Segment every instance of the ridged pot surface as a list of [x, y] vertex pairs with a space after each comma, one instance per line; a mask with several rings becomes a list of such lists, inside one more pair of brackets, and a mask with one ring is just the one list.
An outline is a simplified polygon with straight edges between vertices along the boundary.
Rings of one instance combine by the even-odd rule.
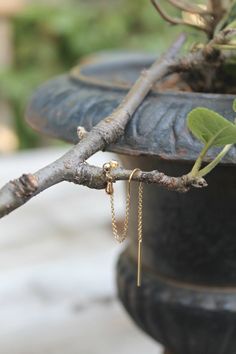
[[[78, 142], [77, 127], [82, 126], [88, 131], [103, 118], [112, 113], [125, 96], [132, 84], [138, 77], [144, 68], [148, 68], [153, 61], [153, 57], [139, 54], [114, 55], [98, 56], [72, 71], [72, 73], [51, 80], [40, 87], [35, 93], [29, 103], [26, 113], [26, 119], [33, 128], [45, 134], [73, 143]], [[170, 92], [159, 93], [154, 88], [138, 109], [128, 125], [124, 136], [114, 146], [109, 146], [107, 150], [130, 155], [142, 155], [155, 156], [162, 159], [188, 161], [194, 161], [203, 146], [191, 135], [186, 126], [186, 117], [191, 110], [199, 106], [210, 108], [225, 116], [229, 120], [234, 121], [235, 115], [231, 107], [235, 96], [229, 95], [196, 93]], [[225, 158], [224, 163], [234, 164], [236, 160], [236, 148], [232, 148]], [[216, 154], [216, 150], [212, 149], [205, 160], [209, 161]]]

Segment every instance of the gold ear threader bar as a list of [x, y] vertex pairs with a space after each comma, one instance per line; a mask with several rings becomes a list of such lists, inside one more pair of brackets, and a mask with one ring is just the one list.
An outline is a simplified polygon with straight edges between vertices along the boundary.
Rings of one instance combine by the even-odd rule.
[[[119, 243], [123, 242], [126, 238], [128, 233], [129, 221], [130, 208], [131, 196], [131, 182], [136, 172], [141, 170], [137, 168], [132, 171], [129, 177], [127, 188], [126, 200], [125, 217], [123, 228], [121, 234], [118, 233], [118, 229], [116, 220], [116, 216], [114, 202], [114, 193], [113, 178], [111, 173], [114, 168], [115, 170], [119, 166], [117, 161], [111, 161], [103, 164], [103, 169], [106, 177], [107, 183], [105, 190], [110, 197], [111, 212], [112, 222], [112, 229], [114, 237]], [[141, 285], [141, 278], [142, 256], [142, 252], [143, 230], [143, 186], [142, 182], [139, 182], [138, 191], [138, 213], [137, 217], [138, 221], [137, 226], [137, 230], [138, 252], [137, 257], [138, 261], [137, 272], [137, 286], [140, 287]]]

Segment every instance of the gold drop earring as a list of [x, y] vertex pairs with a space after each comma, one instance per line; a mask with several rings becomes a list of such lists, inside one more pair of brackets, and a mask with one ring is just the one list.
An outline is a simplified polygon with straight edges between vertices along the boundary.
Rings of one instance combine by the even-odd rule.
[[[141, 171], [138, 168], [134, 169], [130, 174], [127, 186], [126, 204], [125, 213], [125, 219], [123, 229], [121, 234], [118, 233], [115, 211], [114, 200], [114, 195], [113, 178], [111, 172], [118, 167], [118, 161], [111, 161], [103, 164], [103, 169], [107, 180], [107, 184], [105, 189], [106, 193], [110, 196], [110, 200], [112, 221], [112, 228], [113, 234], [116, 240], [120, 243], [126, 239], [128, 231], [129, 223], [130, 204], [131, 196], [131, 183], [132, 179], [136, 172]], [[138, 235], [138, 252], [137, 256], [138, 260], [137, 275], [137, 286], [140, 287], [141, 285], [141, 278], [142, 256], [142, 252], [143, 230], [143, 186], [142, 182], [139, 182], [138, 191], [138, 223], [137, 227]]]

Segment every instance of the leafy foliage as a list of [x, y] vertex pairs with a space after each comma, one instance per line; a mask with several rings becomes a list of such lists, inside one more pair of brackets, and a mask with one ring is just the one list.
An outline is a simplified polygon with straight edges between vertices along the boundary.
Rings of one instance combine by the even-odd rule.
[[[213, 170], [221, 161], [231, 148], [236, 142], [236, 125], [232, 123], [217, 113], [211, 110], [204, 108], [199, 107], [195, 109], [189, 113], [187, 121], [188, 128], [193, 134], [196, 137], [202, 142], [203, 142], [204, 146], [197, 159], [192, 169], [189, 174], [192, 177], [196, 177], [200, 178], [203, 177]], [[208, 165], [201, 169], [202, 162], [209, 149], [215, 146], [223, 146], [223, 148], [218, 154], [213, 161], [211, 161]], [[233, 105], [233, 110], [236, 111], [236, 100], [234, 100]]]

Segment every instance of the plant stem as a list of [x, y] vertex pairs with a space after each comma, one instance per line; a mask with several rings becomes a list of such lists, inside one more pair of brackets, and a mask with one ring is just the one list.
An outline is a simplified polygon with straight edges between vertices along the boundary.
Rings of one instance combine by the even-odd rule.
[[222, 150], [212, 162], [210, 163], [204, 168], [199, 171], [198, 174], [199, 177], [203, 177], [204, 176], [213, 170], [221, 161], [231, 148], [234, 145], [232, 144], [227, 144]]
[[199, 171], [201, 167], [203, 160], [209, 149], [211, 145], [212, 141], [211, 139], [203, 148], [196, 161], [190, 173], [189, 174], [191, 177], [195, 177], [199, 175]]

